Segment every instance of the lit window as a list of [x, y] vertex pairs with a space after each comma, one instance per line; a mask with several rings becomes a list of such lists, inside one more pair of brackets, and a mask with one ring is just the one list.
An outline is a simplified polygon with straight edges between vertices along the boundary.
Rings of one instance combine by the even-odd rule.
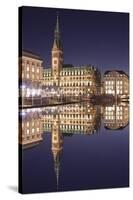
[[29, 129], [27, 129], [27, 135], [29, 135]]
[[32, 129], [32, 133], [34, 133], [35, 129], [33, 127]]
[[39, 128], [37, 128], [37, 132], [39, 132]]
[[34, 79], [34, 74], [32, 74], [32, 79]]
[[29, 127], [29, 122], [27, 122], [27, 127]]
[[30, 95], [30, 90], [31, 89], [27, 88], [26, 97], [29, 97]]
[[29, 63], [28, 62], [26, 66], [27, 66], [28, 69], [29, 67]]
[[27, 66], [27, 71], [29, 71], [29, 66]]
[[117, 94], [121, 93], [119, 92], [121, 91], [117, 90]]
[[34, 89], [32, 89], [32, 96], [35, 96], [36, 92], [36, 90]]
[[39, 68], [37, 68], [37, 73], [39, 73]]
[[32, 72], [36, 71], [35, 70], [33, 66], [32, 68]]
[[29, 74], [27, 74], [27, 79], [29, 79]]

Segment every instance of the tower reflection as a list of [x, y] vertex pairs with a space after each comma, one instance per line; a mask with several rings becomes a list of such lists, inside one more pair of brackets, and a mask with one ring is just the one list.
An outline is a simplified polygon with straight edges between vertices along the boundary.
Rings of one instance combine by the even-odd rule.
[[105, 106], [95, 105], [86, 102], [84, 103], [74, 104], [70, 104], [53, 107], [48, 107], [33, 109], [26, 109], [21, 111], [20, 116], [21, 120], [19, 126], [20, 131], [19, 132], [19, 142], [22, 146], [22, 147], [27, 149], [34, 146], [39, 144], [43, 139], [46, 133], [51, 134], [50, 139], [51, 137], [51, 151], [53, 159], [57, 191], [59, 184], [59, 180], [61, 169], [60, 163], [61, 161], [61, 157], [63, 150], [63, 144], [64, 136], [75, 135], [73, 134], [91, 135], [100, 133], [101, 124], [103, 123], [105, 129], [115, 130], [124, 129], [128, 125], [129, 121], [129, 105], [126, 103], [117, 104]]
[[58, 189], [59, 178], [60, 166], [60, 158], [63, 147], [63, 137], [61, 132], [60, 129], [59, 115], [54, 115], [53, 117], [53, 121], [51, 135], [51, 148], [53, 156], [54, 164], [54, 168], [56, 176], [56, 180], [57, 188]]

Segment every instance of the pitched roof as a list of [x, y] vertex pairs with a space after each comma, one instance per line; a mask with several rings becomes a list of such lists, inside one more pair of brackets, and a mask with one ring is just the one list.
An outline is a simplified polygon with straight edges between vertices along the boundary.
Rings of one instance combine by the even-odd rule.
[[22, 56], [30, 57], [31, 58], [43, 61], [43, 60], [38, 54], [34, 54], [33, 52], [25, 50], [22, 51]]

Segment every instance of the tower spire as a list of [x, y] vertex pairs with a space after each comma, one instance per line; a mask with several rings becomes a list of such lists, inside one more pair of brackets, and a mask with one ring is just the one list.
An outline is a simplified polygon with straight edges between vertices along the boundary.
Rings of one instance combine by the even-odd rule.
[[59, 76], [60, 78], [60, 73], [62, 69], [64, 60], [63, 57], [63, 50], [61, 41], [60, 32], [59, 19], [59, 15], [57, 11], [56, 22], [54, 33], [54, 40], [52, 49], [51, 54], [52, 52], [52, 60], [51, 58], [52, 64], [52, 76], [54, 77], [53, 84], [55, 86], [59, 86], [60, 79]]
[[59, 13], [57, 12], [56, 24], [54, 34], [54, 41], [53, 48], [55, 48], [62, 49], [61, 38], [60, 37], [60, 33], [59, 20]]
[[59, 27], [59, 12], [57, 10], [57, 15], [56, 26], [56, 30], [55, 31], [59, 33], [60, 32]]
[[60, 166], [60, 151], [55, 153], [57, 154], [55, 155], [54, 151], [53, 153], [54, 163], [54, 167], [56, 178], [56, 187], [58, 191], [59, 184], [59, 180]]

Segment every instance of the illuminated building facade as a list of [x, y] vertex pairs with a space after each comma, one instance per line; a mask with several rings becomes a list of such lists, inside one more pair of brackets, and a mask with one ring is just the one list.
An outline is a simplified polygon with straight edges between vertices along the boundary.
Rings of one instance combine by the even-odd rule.
[[27, 145], [39, 142], [42, 140], [43, 126], [43, 125], [41, 120], [42, 119], [37, 116], [36, 117], [30, 116], [31, 117], [27, 116], [29, 117], [24, 117], [22, 121], [22, 125], [20, 122], [19, 129], [19, 143], [23, 145]]
[[52, 54], [51, 62], [52, 64], [52, 68], [50, 68], [44, 69], [43, 80], [43, 84], [44, 88], [52, 87], [56, 88], [55, 90], [57, 93], [57, 88], [59, 88], [58, 93], [59, 91], [59, 95], [70, 96], [77, 96], [93, 94], [100, 94], [101, 76], [100, 72], [96, 69], [96, 67], [91, 65], [81, 66], [76, 66], [78, 67], [68, 64], [64, 64], [63, 51], [60, 34], [59, 23], [58, 17], [57, 15], [56, 29], [55, 27], [54, 41], [52, 50], [51, 54]]
[[27, 144], [29, 148], [33, 144], [37, 144], [44, 139], [45, 134], [48, 133], [50, 134], [51, 142], [51, 151], [53, 159], [53, 166], [55, 172], [56, 184], [58, 190], [61, 168], [61, 160], [63, 148], [63, 141], [65, 136], [71, 136], [74, 134], [82, 134], [90, 136], [96, 134], [100, 134], [101, 120], [103, 120], [105, 129], [116, 130], [125, 128], [128, 124], [129, 120], [129, 105], [125, 102], [118, 105], [117, 104], [110, 106], [97, 106], [90, 104], [86, 102], [82, 103], [78, 104], [77, 103], [73, 104], [67, 104], [59, 106], [46, 107], [38, 108], [27, 109], [23, 109], [21, 113], [22, 117], [22, 124], [20, 124], [19, 141], [25, 148]]
[[[89, 135], [93, 134], [99, 130], [101, 123], [100, 111], [94, 106], [87, 104], [89, 105], [80, 104], [82, 105], [76, 104], [71, 104], [67, 105], [64, 105], [59, 111], [57, 107], [55, 111], [53, 107], [53, 112], [54, 112], [57, 114], [45, 114], [43, 118], [44, 130], [45, 131], [51, 131], [56, 118], [58, 118], [59, 127], [58, 127], [61, 132], [63, 133], [82, 134], [89, 134]], [[57, 113], [57, 111], [58, 110], [59, 113]]]
[[118, 105], [106, 106], [104, 109], [103, 120], [104, 118], [104, 124], [105, 128], [114, 130], [114, 129], [118, 130], [117, 129], [123, 128], [127, 126], [129, 122], [129, 105], [127, 104], [123, 105]]
[[19, 72], [20, 90], [20, 97], [22, 97], [22, 106], [25, 105], [32, 105], [33, 103], [33, 101], [35, 101], [41, 97], [41, 87], [43, 75], [43, 65], [42, 67], [43, 61], [39, 56], [32, 53], [31, 52], [23, 51], [22, 53], [22, 57], [20, 57], [19, 62]]
[[[71, 64], [64, 64], [64, 55], [61, 38], [58, 15], [55, 29], [53, 46], [51, 52], [51, 68], [43, 68], [43, 60], [38, 56], [32, 53], [24, 51], [22, 52], [22, 56], [20, 59], [20, 71], [19, 69], [20, 77], [20, 97], [22, 97], [21, 106], [36, 105], [53, 104], [57, 101], [58, 102], [69, 102], [69, 97], [74, 100], [79, 98], [88, 99], [86, 97], [91, 97], [98, 94], [99, 95], [110, 94], [116, 97], [120, 97], [125, 98], [129, 96], [129, 79], [128, 75], [123, 72], [118, 70], [110, 71], [105, 71], [103, 81], [101, 81], [101, 74], [97, 68], [92, 65], [78, 66], [74, 66]], [[52, 96], [53, 100], [50, 99]]]
[[127, 74], [126, 75], [123, 71], [119, 71], [117, 70], [115, 71], [106, 71], [104, 74], [104, 93], [107, 94], [111, 94], [115, 96], [129, 96], [129, 78]]

